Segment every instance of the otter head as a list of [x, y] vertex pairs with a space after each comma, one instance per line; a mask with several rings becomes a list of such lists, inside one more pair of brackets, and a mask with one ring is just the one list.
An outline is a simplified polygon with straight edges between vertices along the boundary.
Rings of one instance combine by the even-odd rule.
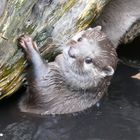
[[78, 33], [70, 40], [66, 43], [66, 46], [63, 52], [64, 61], [65, 65], [65, 75], [67, 79], [69, 82], [69, 84], [76, 88], [79, 88], [86, 89], [98, 86], [98, 83], [104, 78], [112, 76], [114, 73], [114, 69], [116, 65], [116, 54], [115, 49], [110, 42], [107, 37], [101, 30], [101, 26], [97, 26], [97, 27], [88, 29], [80, 32]]

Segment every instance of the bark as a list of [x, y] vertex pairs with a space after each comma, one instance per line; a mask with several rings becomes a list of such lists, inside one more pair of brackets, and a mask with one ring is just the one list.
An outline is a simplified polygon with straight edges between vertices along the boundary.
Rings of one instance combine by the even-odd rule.
[[[20, 87], [25, 79], [25, 75], [24, 68], [25, 70], [26, 61], [22, 52], [17, 46], [16, 40], [20, 35], [24, 34], [28, 34], [32, 36], [37, 43], [40, 51], [43, 57], [50, 60], [58, 53], [61, 48], [61, 45], [68, 40], [71, 36], [77, 32], [90, 26], [97, 19], [104, 7], [110, 0], [1, 0], [0, 7], [0, 99], [12, 94]], [[130, 31], [124, 36], [123, 41], [126, 43], [132, 40], [140, 33], [140, 21], [133, 25]]]
[[0, 100], [6, 96], [10, 95], [16, 91], [22, 84], [25, 79], [25, 74], [24, 70], [26, 63], [22, 52], [17, 46], [16, 39], [22, 34], [28, 34], [32, 36], [37, 43], [39, 47], [40, 51], [44, 57], [50, 59], [58, 52], [57, 49], [59, 47], [66, 41], [75, 33], [83, 29], [87, 28], [90, 24], [94, 22], [99, 15], [103, 8], [108, 2], [110, 0], [50, 0], [1, 0], [0, 9]]

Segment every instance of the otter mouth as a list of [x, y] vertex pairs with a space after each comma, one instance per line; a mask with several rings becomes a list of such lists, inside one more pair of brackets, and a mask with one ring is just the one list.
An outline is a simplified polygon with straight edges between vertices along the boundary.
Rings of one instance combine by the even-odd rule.
[[73, 56], [71, 52], [69, 47], [65, 48], [65, 49], [63, 53], [63, 56], [65, 65], [69, 72], [70, 70], [71, 72], [79, 75], [80, 73], [80, 75], [85, 72], [84, 71], [82, 68], [83, 65], [81, 64], [77, 64], [75, 56]]
[[73, 58], [74, 60], [76, 57], [72, 51], [72, 48], [70, 46], [68, 52], [69, 57]]

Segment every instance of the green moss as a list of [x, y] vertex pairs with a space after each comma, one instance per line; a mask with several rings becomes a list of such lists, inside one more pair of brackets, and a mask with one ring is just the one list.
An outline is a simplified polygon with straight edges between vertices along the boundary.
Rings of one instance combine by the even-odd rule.
[[18, 60], [16, 64], [17, 65], [15, 65], [10, 69], [7, 68], [9, 67], [5, 67], [4, 71], [3, 69], [3, 74], [1, 78], [0, 85], [0, 86], [2, 89], [1, 93], [0, 98], [1, 99], [6, 96], [12, 93], [13, 91], [14, 90], [21, 85], [23, 81], [23, 77], [24, 65], [25, 61], [24, 58], [22, 58]]

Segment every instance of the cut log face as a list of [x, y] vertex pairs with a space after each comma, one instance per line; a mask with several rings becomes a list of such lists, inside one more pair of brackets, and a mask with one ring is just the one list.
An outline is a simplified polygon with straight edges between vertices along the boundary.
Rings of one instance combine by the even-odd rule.
[[140, 20], [137, 21], [137, 22], [132, 25], [130, 29], [124, 36], [122, 40], [122, 42], [126, 44], [133, 41], [135, 37], [136, 38], [139, 34], [140, 36]]
[[23, 34], [30, 34], [36, 41], [42, 54], [45, 58], [49, 58], [53, 56], [53, 54], [57, 53], [57, 48], [67, 41], [75, 33], [88, 27], [91, 23], [95, 21], [100, 14], [102, 10], [109, 0], [93, 0], [95, 1], [87, 0], [29, 0], [31, 1], [23, 0], [1, 0], [0, 11], [0, 100], [6, 96], [10, 95], [16, 91], [22, 84], [25, 79], [25, 74], [24, 70], [26, 62], [23, 54], [21, 50], [17, 46], [16, 41], [19, 36]]

